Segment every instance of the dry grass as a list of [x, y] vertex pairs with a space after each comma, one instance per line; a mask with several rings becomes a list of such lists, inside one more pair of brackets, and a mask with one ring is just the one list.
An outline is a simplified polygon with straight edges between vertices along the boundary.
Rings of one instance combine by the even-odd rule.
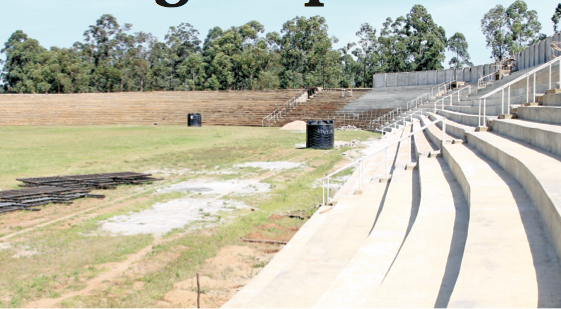
[[[224, 224], [196, 233], [175, 230], [156, 243], [151, 235], [124, 236], [109, 236], [98, 232], [98, 222], [115, 216], [145, 209], [157, 202], [179, 198], [183, 193], [156, 194], [153, 189], [142, 193], [132, 186], [106, 192], [110, 201], [128, 195], [133, 196], [113, 205], [109, 201], [83, 200], [76, 202], [76, 206], [46, 206], [47, 219], [72, 213], [72, 207], [84, 209], [96, 203], [109, 205], [75, 217], [37, 229], [10, 239], [10, 247], [0, 251], [0, 307], [21, 307], [33, 300], [53, 298], [83, 289], [91, 279], [107, 271], [103, 265], [121, 261], [151, 244], [155, 245], [142, 262], [157, 266], [147, 268], [142, 272], [131, 272], [113, 279], [89, 293], [65, 299], [61, 305], [73, 307], [154, 307], [171, 305], [162, 301], [166, 292], [172, 290], [174, 284], [188, 279], [222, 248], [239, 244], [239, 238], [253, 232], [256, 228], [271, 223], [268, 219], [272, 214], [311, 207], [319, 202], [321, 188], [311, 189], [314, 181], [327, 173], [341, 158], [342, 149], [330, 151], [296, 150], [294, 144], [304, 142], [305, 135], [280, 131], [276, 128], [220, 127], [204, 127], [199, 130], [176, 126], [142, 126], [138, 127], [116, 126], [97, 127], [5, 127], [0, 129], [4, 141], [0, 155], [0, 185], [3, 189], [14, 188], [17, 184], [14, 178], [34, 176], [124, 171], [143, 171], [155, 169], [186, 169], [187, 175], [166, 176], [166, 183], [178, 182], [186, 178], [204, 177], [205, 172], [232, 168], [232, 164], [255, 161], [293, 160], [307, 163], [307, 168], [285, 171], [265, 179], [274, 189], [268, 193], [229, 197], [242, 201], [259, 210], [254, 212], [244, 210], [222, 215], [227, 218]], [[45, 221], [41, 214], [20, 212], [0, 217], [0, 229], [6, 234], [19, 230], [17, 223], [34, 217], [34, 225]], [[283, 234], [283, 230], [300, 227], [304, 222], [297, 219], [281, 219], [274, 222], [279, 228], [261, 230], [263, 234], [273, 238]], [[365, 132], [337, 132], [337, 140], [365, 139], [373, 135]], [[236, 177], [250, 177], [264, 172], [254, 169], [240, 169]], [[48, 210], [61, 209], [60, 213]], [[264, 266], [259, 262], [251, 265]]]

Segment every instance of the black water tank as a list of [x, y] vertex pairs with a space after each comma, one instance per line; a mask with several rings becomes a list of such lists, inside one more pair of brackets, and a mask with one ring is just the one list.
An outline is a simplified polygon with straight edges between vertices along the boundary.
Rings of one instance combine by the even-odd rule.
[[202, 120], [201, 115], [200, 113], [189, 113], [188, 116], [188, 126], [191, 127], [201, 127]]
[[309, 120], [307, 123], [307, 141], [306, 146], [307, 148], [322, 149], [330, 149], [334, 148], [334, 120]]

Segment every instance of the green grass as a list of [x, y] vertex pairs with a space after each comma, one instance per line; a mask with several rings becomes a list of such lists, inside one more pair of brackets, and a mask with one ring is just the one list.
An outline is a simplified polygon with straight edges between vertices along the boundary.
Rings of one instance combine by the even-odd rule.
[[[270, 155], [280, 149], [293, 149], [295, 144], [305, 142], [305, 134], [296, 134], [272, 128], [232, 127], [209, 126], [196, 129], [179, 126], [85, 126], [81, 127], [0, 127], [2, 142], [0, 146], [0, 186], [3, 190], [16, 188], [18, 183], [15, 178], [55, 175], [124, 171], [130, 170], [137, 171], [166, 168], [174, 169], [185, 168], [199, 171], [219, 165], [231, 164], [252, 157], [256, 160], [265, 160]], [[337, 140], [365, 139], [374, 135], [367, 132], [336, 132]]]
[[[305, 143], [305, 135], [281, 131], [275, 128], [225, 127], [207, 127], [192, 129], [180, 126], [87, 126], [83, 127], [0, 127], [0, 134], [3, 138], [0, 154], [0, 188], [6, 190], [17, 186], [16, 178], [53, 175], [127, 171], [143, 171], [157, 169], [189, 169], [188, 175], [165, 177], [167, 183], [205, 176], [204, 172], [231, 168], [233, 164], [257, 161], [283, 161], [303, 156], [311, 170], [300, 169], [288, 170], [264, 180], [272, 186], [272, 192], [247, 195], [231, 195], [230, 199], [242, 201], [259, 210], [254, 212], [242, 211], [220, 214], [228, 219], [226, 224], [215, 227], [211, 235], [189, 234], [155, 247], [147, 260], [176, 246], [190, 247], [180, 257], [159, 271], [146, 274], [141, 278], [125, 278], [105, 290], [96, 292], [93, 296], [79, 297], [64, 302], [65, 306], [112, 307], [154, 307], [175, 282], [189, 278], [206, 259], [215, 255], [221, 247], [239, 243], [239, 238], [249, 233], [257, 226], [267, 223], [271, 214], [313, 207], [321, 201], [321, 188], [312, 189], [312, 184], [332, 170], [346, 149], [324, 150], [296, 150], [294, 144]], [[183, 193], [156, 194], [154, 190], [149, 191], [127, 199], [127, 205], [96, 216], [72, 226], [61, 229], [67, 222], [62, 222], [27, 233], [13, 240], [13, 248], [0, 251], [0, 295], [10, 295], [11, 302], [0, 301], [0, 307], [19, 307], [32, 300], [45, 297], [57, 297], [69, 290], [78, 290], [84, 287], [85, 280], [94, 277], [101, 271], [92, 266], [125, 259], [129, 255], [152, 243], [152, 235], [122, 236], [110, 236], [97, 233], [98, 222], [115, 216], [146, 209], [155, 203], [182, 197]], [[366, 132], [336, 132], [336, 140], [347, 141], [354, 139], [365, 140], [376, 135]], [[233, 179], [264, 172], [251, 168], [236, 170], [234, 175], [211, 175], [215, 178]], [[107, 202], [133, 192], [136, 187], [130, 186], [108, 192]], [[18, 259], [12, 258], [18, 247], [26, 246], [40, 254]], [[305, 222], [298, 220], [282, 219], [274, 222], [284, 226], [300, 226]], [[136, 279], [145, 282], [145, 291], [134, 291], [131, 286]], [[0, 217], [0, 227], [4, 224], [6, 217]], [[175, 230], [167, 236], [176, 235], [182, 230]]]

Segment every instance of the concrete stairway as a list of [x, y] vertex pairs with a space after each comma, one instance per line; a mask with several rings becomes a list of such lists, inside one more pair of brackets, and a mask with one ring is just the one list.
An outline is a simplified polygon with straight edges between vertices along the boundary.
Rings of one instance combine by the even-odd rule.
[[385, 308], [396, 307], [419, 307], [424, 308], [443, 307], [447, 305], [453, 290], [460, 268], [467, 234], [468, 220], [468, 208], [459, 185], [455, 180], [446, 162], [441, 158], [432, 158], [420, 157], [419, 162], [419, 172], [421, 199], [419, 208], [408, 233], [392, 265], [368, 306]]
[[[233, 301], [249, 293], [253, 298], [227, 304], [231, 307], [535, 307], [561, 307], [561, 194], [558, 187], [561, 182], [561, 116], [561, 106], [518, 107], [515, 111], [519, 119], [499, 119], [488, 117], [490, 132], [476, 132], [477, 116], [457, 111], [441, 110], [398, 119], [393, 129], [381, 143], [387, 143], [444, 116], [447, 120], [444, 146], [441, 123], [415, 135], [389, 151], [393, 159], [390, 183], [379, 182], [385, 172], [385, 161], [381, 154], [371, 160], [367, 168], [371, 182], [365, 185], [363, 195], [356, 195], [356, 183], [348, 184], [346, 190], [341, 189], [338, 203], [323, 222], [314, 216], [295, 240], [295, 246], [287, 246], [287, 252], [300, 248], [298, 253], [281, 253], [278, 262], [274, 259], [254, 281], [260, 282], [260, 290], [241, 291]], [[418, 169], [408, 171], [410, 146], [414, 148], [412, 158]], [[313, 228], [316, 232], [308, 238], [305, 233]]]
[[105, 125], [110, 124], [151, 125], [155, 123], [161, 124], [186, 125], [188, 113], [201, 113], [203, 125], [236, 125], [261, 126], [262, 119], [274, 110], [284, 105], [285, 102], [297, 94], [299, 90], [279, 90], [275, 91], [191, 91], [157, 92], [105, 93], [31, 95], [22, 95], [4, 94], [0, 96], [0, 125]]
[[341, 110], [342, 112], [353, 113], [360, 112], [371, 109], [394, 109], [400, 107], [404, 109], [406, 108], [407, 102], [425, 93], [430, 93], [434, 85], [428, 85], [426, 86], [409, 86], [386, 88], [374, 88], [369, 92], [347, 105]]
[[[445, 145], [444, 156], [453, 168], [470, 203], [470, 231], [461, 272], [451, 299], [451, 306], [556, 306], [561, 306], [561, 297], [558, 292], [561, 287], [561, 269], [558, 258], [561, 254], [561, 195], [557, 187], [561, 180], [561, 151], [559, 147], [561, 139], [561, 125], [537, 122], [547, 111], [548, 107], [519, 107], [519, 114], [522, 119], [496, 120], [491, 121], [492, 132], [473, 132], [472, 126], [462, 126], [469, 146]], [[469, 117], [456, 112], [453, 117], [469, 123]], [[448, 132], [460, 132], [460, 124], [446, 127]], [[497, 293], [510, 296], [507, 298], [497, 297]], [[544, 117], [546, 122], [555, 122], [550, 118]], [[438, 111], [441, 116], [450, 113]]]
[[[310, 225], [295, 235], [297, 243], [306, 242], [306, 246], [288, 246], [275, 259], [243, 290], [224, 307], [289, 307], [312, 306], [327, 288], [358, 249], [370, 231], [384, 193], [386, 183], [373, 182], [364, 187], [363, 195], [347, 195], [337, 198], [337, 202], [333, 209], [321, 209], [312, 217]], [[380, 163], [381, 154], [373, 158], [365, 167], [365, 179], [369, 179], [375, 175], [383, 173], [384, 165]], [[315, 217], [327, 217], [322, 221]], [[356, 179], [351, 178], [351, 182]]]
[[[473, 93], [468, 97], [459, 102], [455, 102], [453, 106], [445, 106], [445, 110], [475, 115], [479, 114], [479, 102], [478, 98], [517, 78], [521, 75], [533, 69], [533, 67], [522, 71], [515, 72], [510, 76], [505, 77], [504, 79], [496, 82], [493, 85]], [[530, 93], [526, 92], [527, 82], [525, 79], [516, 83], [511, 86], [511, 106], [530, 102], [534, 102], [533, 93], [533, 78], [529, 78], [530, 89]], [[498, 92], [487, 99], [486, 115], [494, 116], [511, 113], [507, 109], [506, 102], [508, 94], [505, 91], [505, 103], [502, 107], [502, 93]], [[549, 87], [549, 69], [544, 69], [536, 74], [536, 95], [543, 95]], [[552, 69], [553, 76], [559, 76], [559, 65], [554, 65]], [[555, 80], [551, 82], [556, 82], [559, 80]]]

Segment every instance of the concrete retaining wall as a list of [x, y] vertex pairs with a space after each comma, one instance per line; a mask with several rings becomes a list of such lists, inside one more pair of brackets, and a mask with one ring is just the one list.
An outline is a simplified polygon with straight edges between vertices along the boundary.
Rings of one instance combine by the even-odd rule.
[[[393, 73], [383, 73], [374, 75], [374, 88], [378, 88], [402, 86], [431, 85], [435, 85], [451, 79], [475, 83], [483, 76], [491, 74], [494, 69], [493, 64], [486, 64], [477, 66], [460, 69], [452, 69], [433, 71], [407, 72]], [[561, 56], [560, 51], [553, 54], [550, 46], [552, 41], [561, 41], [561, 33], [558, 33], [527, 48], [514, 56], [517, 69], [521, 70], [536, 66], [547, 62], [551, 60], [553, 56]]]
[[527, 48], [514, 56], [517, 69], [519, 70], [523, 70], [531, 67], [540, 65], [550, 61], [555, 56], [560, 56], [561, 53], [559, 52], [552, 53], [551, 44], [554, 41], [561, 41], [561, 33], [557, 33], [551, 37], [549, 37]]

